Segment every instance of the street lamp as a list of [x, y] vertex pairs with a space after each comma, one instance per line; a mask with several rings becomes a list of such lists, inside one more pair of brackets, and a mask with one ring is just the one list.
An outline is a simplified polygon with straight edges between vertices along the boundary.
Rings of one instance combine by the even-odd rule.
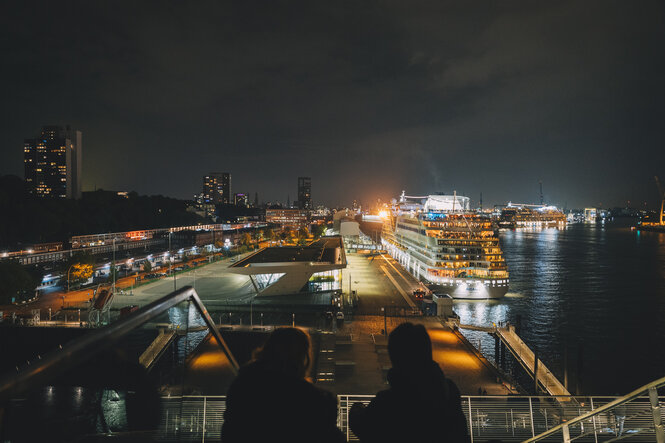
[[113, 242], [113, 252], [112, 273], [112, 292], [115, 293], [116, 279], [116, 264], [115, 260], [116, 244], [115, 246], [116, 241], [116, 237], [114, 235]]
[[172, 263], [174, 263], [174, 261], [175, 257], [171, 254], [171, 238], [172, 232], [170, 229], [169, 234], [169, 262], [169, 273], [173, 273], [174, 283], [174, 292], [176, 289], [176, 275], [174, 271], [173, 269], [172, 271]]
[[70, 274], [71, 268], [76, 264], [74, 263], [68, 268], [67, 275], [67, 292], [71, 291], [70, 290]]

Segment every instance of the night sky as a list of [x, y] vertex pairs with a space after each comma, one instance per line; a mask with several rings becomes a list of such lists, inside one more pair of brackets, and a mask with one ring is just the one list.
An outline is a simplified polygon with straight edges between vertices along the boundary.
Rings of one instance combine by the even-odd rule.
[[35, 136], [43, 124], [72, 124], [83, 132], [84, 190], [99, 188], [190, 198], [201, 189], [201, 176], [210, 171], [231, 172], [234, 192], [258, 193], [261, 201], [295, 200], [297, 175], [311, 176], [314, 204], [341, 205], [397, 196], [403, 188], [411, 195], [455, 190], [476, 200], [482, 191], [485, 204], [538, 201], [538, 181], [542, 179], [546, 201], [566, 207], [642, 205], [645, 200], [654, 208], [657, 198], [654, 174], [665, 180], [665, 10], [663, 1], [573, 1], [409, 2], [349, 1], [128, 2], [118, 1], [44, 2], [4, 1], [0, 19], [2, 110], [0, 125], [0, 173], [23, 176], [22, 139]]

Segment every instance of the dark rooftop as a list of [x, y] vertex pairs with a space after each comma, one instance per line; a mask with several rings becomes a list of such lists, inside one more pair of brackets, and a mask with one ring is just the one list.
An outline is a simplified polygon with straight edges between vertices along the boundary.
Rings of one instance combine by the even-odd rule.
[[259, 263], [309, 262], [335, 262], [335, 248], [343, 248], [341, 237], [335, 236], [333, 237], [324, 237], [305, 246], [297, 246], [273, 247], [265, 248], [233, 265], [232, 267], [244, 267], [250, 264]]

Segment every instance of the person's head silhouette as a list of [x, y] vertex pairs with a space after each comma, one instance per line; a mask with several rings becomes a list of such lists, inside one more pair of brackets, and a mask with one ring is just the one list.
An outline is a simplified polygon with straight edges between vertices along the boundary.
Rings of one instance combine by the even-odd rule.
[[272, 332], [263, 347], [257, 350], [254, 357], [255, 361], [259, 362], [271, 370], [301, 378], [305, 378], [308, 374], [311, 362], [311, 344], [309, 335], [300, 329], [299, 328], [279, 328]]
[[432, 360], [432, 346], [430, 338], [424, 326], [420, 325], [416, 325], [407, 322], [400, 325], [389, 334], [388, 351], [390, 359], [394, 368], [402, 369], [421, 368], [430, 364]]

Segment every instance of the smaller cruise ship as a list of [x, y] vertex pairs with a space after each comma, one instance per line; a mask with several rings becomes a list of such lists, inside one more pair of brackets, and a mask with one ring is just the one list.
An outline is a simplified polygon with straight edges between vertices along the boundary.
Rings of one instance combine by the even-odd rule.
[[509, 203], [502, 211], [498, 223], [499, 228], [515, 229], [516, 228], [537, 228], [560, 227], [565, 227], [567, 222], [567, 218], [565, 214], [555, 206], [535, 205], [517, 204]]
[[399, 202], [395, 203], [392, 213], [386, 216], [382, 233], [382, 242], [388, 253], [417, 278], [427, 284], [434, 292], [445, 293], [456, 299], [494, 299], [503, 297], [508, 290], [509, 276], [505, 260], [489, 216], [469, 210], [470, 201], [468, 197], [453, 195], [432, 195], [421, 197], [408, 197], [403, 193]]

